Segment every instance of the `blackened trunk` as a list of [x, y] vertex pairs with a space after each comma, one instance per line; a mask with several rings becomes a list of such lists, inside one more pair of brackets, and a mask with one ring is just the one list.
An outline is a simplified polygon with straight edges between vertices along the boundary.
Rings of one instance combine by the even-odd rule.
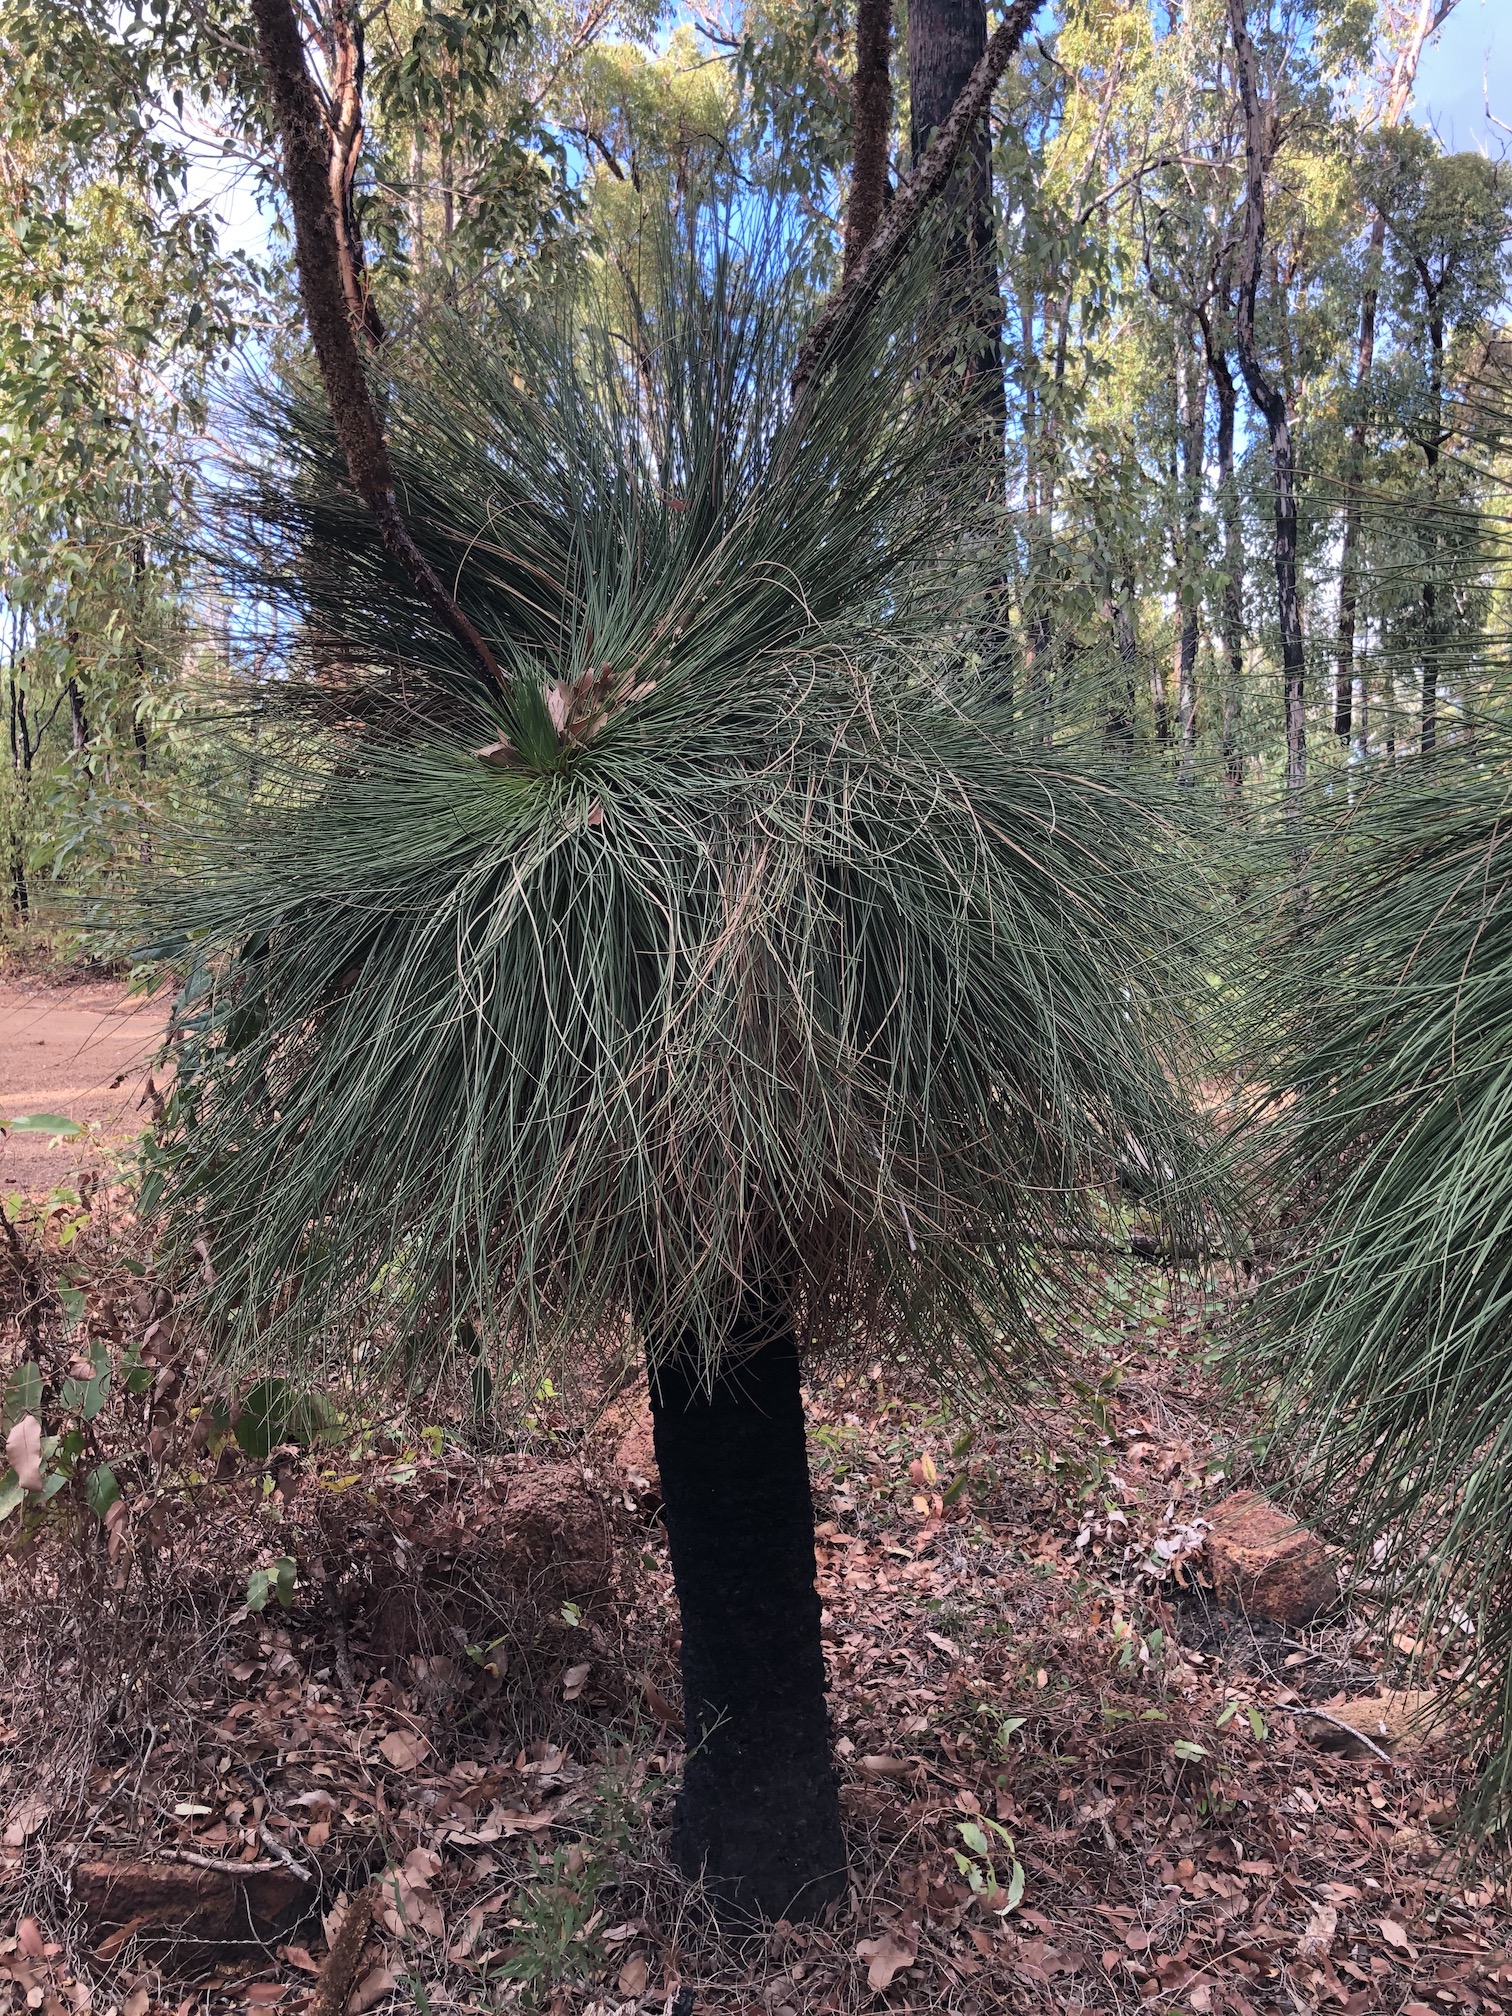
[[702, 1876], [719, 1903], [738, 1918], [812, 1917], [846, 1887], [845, 1853], [829, 1739], [814, 1536], [797, 1348], [790, 1320], [766, 1316], [754, 1300], [739, 1309], [727, 1345], [732, 1368], [706, 1384], [688, 1341], [651, 1371], [654, 1438], [682, 1625], [682, 1670], [687, 1755], [673, 1838], [673, 1859], [690, 1879]]
[[1103, 721], [1103, 745], [1109, 756], [1126, 767], [1132, 762], [1135, 749], [1135, 641], [1133, 629], [1115, 589], [1110, 584], [1104, 607], [1115, 641], [1116, 666]]
[[[966, 141], [944, 200], [959, 206], [959, 222], [949, 255], [949, 267], [956, 279], [955, 309], [963, 327], [974, 330], [967, 348], [965, 395], [997, 442], [1006, 420], [1006, 396], [1001, 345], [1003, 317], [993, 205], [989, 119], [984, 118]], [[944, 125], [988, 44], [986, 0], [912, 0], [908, 10], [908, 49], [912, 159], [917, 166], [934, 134]]]

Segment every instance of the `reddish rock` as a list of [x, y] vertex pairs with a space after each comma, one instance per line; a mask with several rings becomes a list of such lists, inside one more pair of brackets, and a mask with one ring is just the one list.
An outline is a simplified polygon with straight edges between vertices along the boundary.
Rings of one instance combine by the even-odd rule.
[[610, 1578], [611, 1536], [604, 1508], [575, 1465], [560, 1463], [524, 1471], [510, 1481], [500, 1520], [510, 1562], [540, 1594], [553, 1598], [589, 1595], [603, 1588]]
[[1216, 1594], [1225, 1607], [1284, 1624], [1303, 1625], [1338, 1600], [1338, 1581], [1322, 1540], [1258, 1492], [1247, 1491], [1229, 1495], [1214, 1511], [1206, 1543], [1206, 1554]]
[[73, 1871], [73, 1893], [82, 1910], [93, 1945], [110, 1957], [133, 1935], [154, 1943], [183, 1941], [204, 1949], [256, 1945], [288, 1931], [316, 1906], [318, 1887], [283, 1868], [249, 1869], [230, 1863], [214, 1869], [186, 1864], [125, 1859], [84, 1862]]

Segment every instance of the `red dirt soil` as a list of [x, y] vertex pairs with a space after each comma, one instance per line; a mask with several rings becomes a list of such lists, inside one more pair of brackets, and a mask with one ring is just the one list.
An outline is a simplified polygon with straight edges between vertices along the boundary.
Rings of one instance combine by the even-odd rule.
[[0, 1124], [34, 1112], [62, 1115], [87, 1125], [88, 1136], [57, 1137], [8, 1131], [0, 1135], [0, 1191], [49, 1189], [80, 1170], [103, 1171], [136, 1141], [145, 1124], [144, 1089], [166, 1025], [169, 997], [132, 998], [122, 980], [93, 981], [59, 986], [35, 978], [0, 978]]

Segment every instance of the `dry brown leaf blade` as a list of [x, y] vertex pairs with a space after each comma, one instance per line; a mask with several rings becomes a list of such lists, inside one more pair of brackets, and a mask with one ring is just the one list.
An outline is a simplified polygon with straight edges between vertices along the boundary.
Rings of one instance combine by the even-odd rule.
[[897, 1973], [915, 1966], [917, 1948], [894, 1933], [887, 1932], [877, 1938], [860, 1941], [856, 1950], [858, 1959], [867, 1965], [868, 1984], [876, 1993], [886, 1992]]

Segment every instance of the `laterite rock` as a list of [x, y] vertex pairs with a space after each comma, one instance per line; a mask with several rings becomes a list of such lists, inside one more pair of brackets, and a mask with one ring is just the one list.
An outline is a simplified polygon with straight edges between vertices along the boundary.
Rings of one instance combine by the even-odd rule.
[[1246, 1491], [1230, 1495], [1215, 1508], [1206, 1542], [1207, 1562], [1219, 1601], [1227, 1608], [1286, 1625], [1305, 1624], [1337, 1602], [1338, 1581], [1323, 1541], [1259, 1492]]

